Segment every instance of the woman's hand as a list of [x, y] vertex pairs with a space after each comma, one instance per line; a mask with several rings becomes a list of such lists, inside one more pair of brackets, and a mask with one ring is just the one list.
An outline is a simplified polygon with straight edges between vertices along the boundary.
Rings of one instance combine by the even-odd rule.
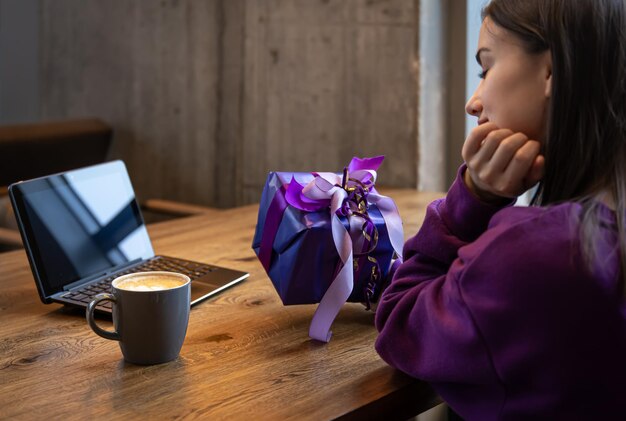
[[464, 180], [468, 188], [481, 200], [488, 203], [497, 203], [502, 202], [504, 198], [514, 198], [520, 195], [537, 183], [543, 177], [545, 158], [540, 153], [540, 145], [538, 141], [528, 139], [526, 135], [519, 132], [515, 133], [508, 129], [499, 129], [494, 123], [488, 122], [474, 128], [465, 141], [462, 151], [462, 156], [468, 168], [464, 176]]

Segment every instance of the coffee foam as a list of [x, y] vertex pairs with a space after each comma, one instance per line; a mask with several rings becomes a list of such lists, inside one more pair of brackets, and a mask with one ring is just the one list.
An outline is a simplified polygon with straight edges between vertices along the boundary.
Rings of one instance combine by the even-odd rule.
[[177, 277], [164, 275], [144, 275], [144, 276], [128, 278], [115, 283], [115, 287], [119, 289], [134, 291], [156, 291], [170, 289], [182, 286], [187, 282], [185, 280]]

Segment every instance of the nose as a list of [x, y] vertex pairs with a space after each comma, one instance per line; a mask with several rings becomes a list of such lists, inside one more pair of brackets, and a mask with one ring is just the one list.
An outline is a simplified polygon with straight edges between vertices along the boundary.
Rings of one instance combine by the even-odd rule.
[[483, 110], [482, 103], [479, 97], [479, 92], [482, 84], [482, 80], [479, 85], [474, 92], [466, 104], [465, 109], [466, 113], [479, 118]]

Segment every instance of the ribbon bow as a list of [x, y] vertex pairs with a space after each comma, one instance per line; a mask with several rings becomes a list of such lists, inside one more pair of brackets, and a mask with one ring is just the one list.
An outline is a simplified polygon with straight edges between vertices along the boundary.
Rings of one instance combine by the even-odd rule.
[[[322, 298], [310, 324], [309, 337], [327, 343], [332, 335], [330, 328], [341, 307], [345, 304], [354, 287], [354, 265], [353, 240], [350, 233], [360, 233], [364, 236], [363, 249], [357, 256], [369, 253], [377, 244], [377, 229], [367, 214], [367, 209], [370, 204], [376, 204], [386, 224], [392, 246], [396, 254], [400, 257], [404, 238], [401, 221], [394, 202], [389, 198], [378, 194], [374, 188], [378, 169], [385, 156], [378, 156], [371, 158], [353, 158], [349, 165], [345, 168], [342, 176], [334, 173], [313, 173], [315, 178], [305, 186], [300, 185], [293, 177], [286, 191], [285, 199], [289, 205], [304, 211], [313, 212], [328, 208], [331, 216], [332, 232], [334, 243], [341, 260], [342, 266]], [[341, 222], [340, 216], [349, 217], [350, 227], [349, 232]], [[366, 297], [368, 308], [373, 290], [371, 282], [367, 289]], [[380, 276], [380, 269], [376, 275], [377, 262], [371, 258], [375, 266], [371, 277]]]

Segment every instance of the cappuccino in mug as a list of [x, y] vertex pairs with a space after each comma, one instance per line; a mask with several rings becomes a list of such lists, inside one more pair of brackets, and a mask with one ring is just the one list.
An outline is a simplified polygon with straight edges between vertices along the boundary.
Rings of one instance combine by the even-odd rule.
[[143, 276], [133, 277], [121, 280], [115, 284], [116, 288], [131, 291], [155, 291], [176, 288], [185, 285], [186, 281], [179, 278], [166, 275], [145, 275]]
[[[155, 272], [130, 273], [112, 281], [112, 293], [97, 294], [89, 304], [86, 315], [88, 323], [95, 333], [105, 338], [118, 341], [125, 361], [136, 364], [159, 364], [173, 360], [178, 356], [185, 338], [188, 323], [190, 306], [190, 278], [184, 274], [168, 272]], [[113, 331], [103, 329], [96, 324], [94, 317], [95, 308], [101, 300], [112, 302]]]

